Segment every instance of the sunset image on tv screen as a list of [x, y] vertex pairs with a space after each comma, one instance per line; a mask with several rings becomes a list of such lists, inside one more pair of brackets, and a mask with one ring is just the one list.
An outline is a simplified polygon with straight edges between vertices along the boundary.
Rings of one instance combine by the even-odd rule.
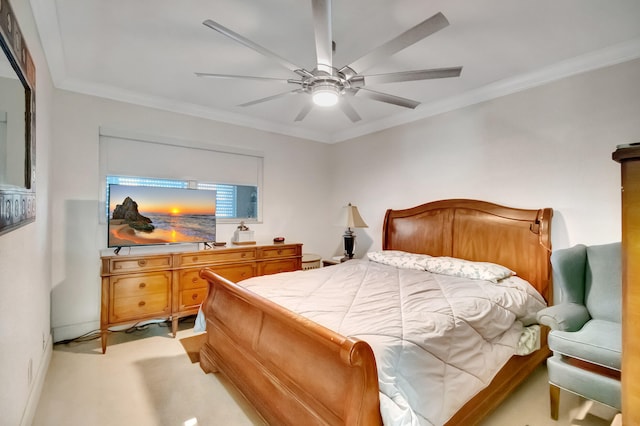
[[118, 247], [138, 245], [207, 242], [215, 241], [215, 217], [216, 210], [215, 191], [190, 189], [116, 185], [109, 185], [108, 247]]

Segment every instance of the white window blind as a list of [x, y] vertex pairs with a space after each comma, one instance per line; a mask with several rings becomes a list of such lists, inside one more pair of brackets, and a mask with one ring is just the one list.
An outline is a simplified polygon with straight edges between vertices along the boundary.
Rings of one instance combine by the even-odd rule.
[[150, 176], [163, 178], [258, 186], [262, 169], [263, 158], [259, 156], [228, 152], [198, 147], [180, 146], [161, 143], [101, 136], [100, 139], [102, 159], [106, 168], [106, 175], [139, 176]]
[[[105, 184], [108, 177], [116, 177], [121, 180], [117, 183], [125, 184], [128, 177], [134, 180], [136, 185], [144, 185], [144, 179], [149, 178], [148, 186], [164, 186], [163, 179], [168, 186], [195, 183], [199, 189], [216, 189], [217, 213], [219, 218], [243, 216], [244, 212], [237, 212], [238, 200], [237, 195], [238, 185], [258, 188], [260, 193], [262, 181], [263, 155], [258, 152], [230, 147], [208, 146], [198, 143], [144, 135], [137, 135], [120, 131], [101, 128], [100, 141], [100, 165], [102, 180]], [[258, 206], [257, 213], [260, 221], [260, 210]], [[256, 203], [261, 204], [262, 200], [258, 199]]]

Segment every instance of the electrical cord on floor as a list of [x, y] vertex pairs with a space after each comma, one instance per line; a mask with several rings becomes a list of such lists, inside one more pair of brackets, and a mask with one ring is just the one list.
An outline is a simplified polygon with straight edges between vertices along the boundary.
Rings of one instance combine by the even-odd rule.
[[[171, 320], [155, 321], [150, 321], [138, 322], [125, 329], [108, 329], [109, 334], [110, 333], [124, 332], [125, 334], [129, 334], [137, 332], [141, 332], [141, 334], [148, 331], [151, 325], [156, 325], [159, 327], [164, 327], [168, 328], [171, 324]], [[54, 343], [54, 345], [86, 342], [98, 339], [101, 337], [101, 329], [96, 329], [77, 337], [60, 341]], [[195, 324], [195, 317], [192, 316], [179, 318], [179, 323], [191, 323]]]
[[129, 334], [137, 332], [144, 332], [148, 331], [149, 327], [154, 324], [158, 324], [158, 326], [163, 326], [163, 324], [166, 328], [166, 321], [162, 323], [149, 322], [145, 323], [137, 323], [124, 330], [113, 330], [109, 329], [110, 332], [124, 332], [125, 334]]
[[60, 341], [54, 343], [54, 345], [85, 342], [93, 340], [100, 338], [101, 334], [100, 329], [96, 330], [93, 330], [82, 335], [74, 338]]

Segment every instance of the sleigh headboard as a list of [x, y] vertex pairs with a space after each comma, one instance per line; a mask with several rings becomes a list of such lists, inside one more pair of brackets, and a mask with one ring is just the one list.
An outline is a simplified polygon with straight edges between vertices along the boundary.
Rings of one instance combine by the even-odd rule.
[[463, 199], [439, 200], [403, 210], [387, 210], [383, 226], [383, 250], [398, 250], [435, 256], [449, 256], [474, 261], [480, 261], [496, 263], [512, 269], [519, 276], [528, 281], [551, 303], [553, 299], [550, 281], [550, 257], [551, 251], [550, 228], [553, 211], [550, 207], [536, 210], [516, 209], [482, 201]]

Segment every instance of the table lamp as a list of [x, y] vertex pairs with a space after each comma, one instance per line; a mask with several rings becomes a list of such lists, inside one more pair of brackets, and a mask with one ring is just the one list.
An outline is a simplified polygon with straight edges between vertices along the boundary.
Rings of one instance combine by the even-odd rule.
[[340, 221], [340, 225], [348, 227], [344, 235], [344, 252], [345, 256], [341, 259], [342, 262], [353, 258], [354, 254], [353, 252], [355, 239], [354, 231], [350, 228], [366, 228], [368, 227], [359, 213], [357, 207], [350, 204], [344, 207], [342, 213]]

